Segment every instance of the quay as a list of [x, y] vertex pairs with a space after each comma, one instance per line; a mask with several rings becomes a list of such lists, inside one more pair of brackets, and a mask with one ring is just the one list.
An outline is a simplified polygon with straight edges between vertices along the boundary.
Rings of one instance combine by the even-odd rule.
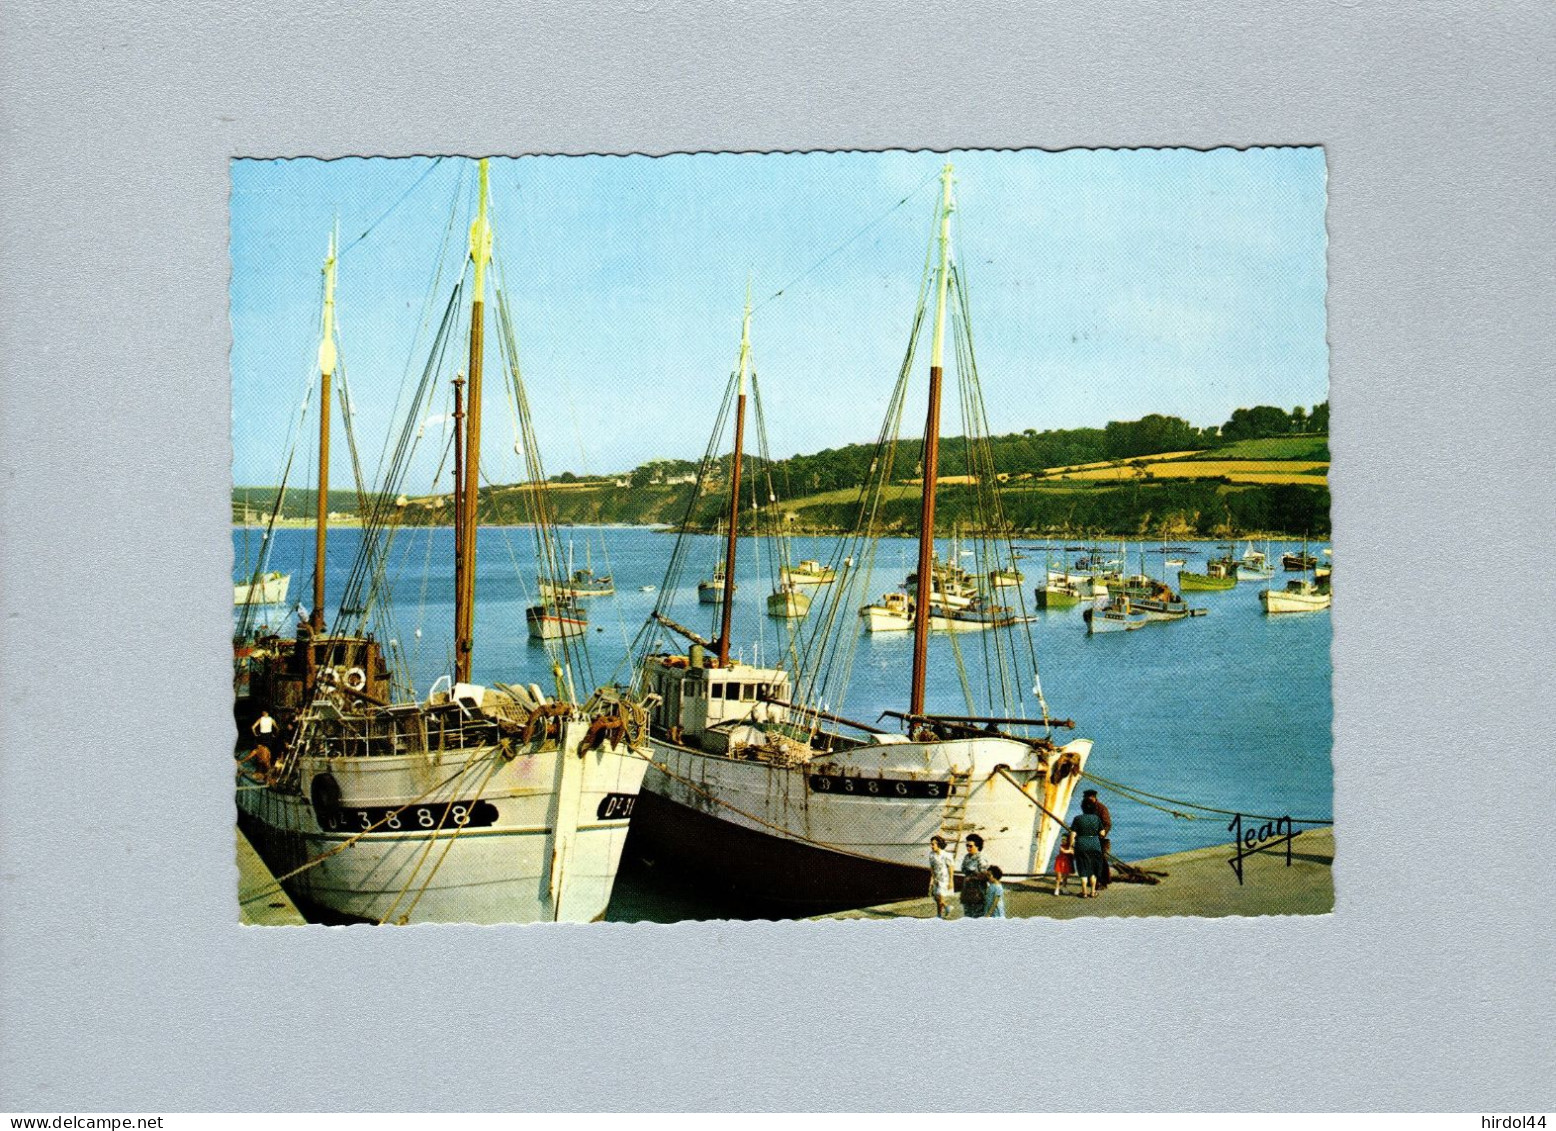
[[241, 830], [235, 830], [239, 880], [240, 922], [245, 925], [270, 926], [306, 926], [306, 921], [290, 898], [276, 883], [271, 873]]
[[[1054, 879], [1006, 881], [1005, 907], [1008, 918], [1081, 918], [1178, 915], [1202, 917], [1325, 914], [1333, 911], [1334, 830], [1326, 827], [1299, 832], [1292, 840], [1289, 868], [1284, 845], [1268, 847], [1242, 859], [1242, 884], [1231, 865], [1235, 850], [1233, 845], [1220, 845], [1133, 862], [1136, 868], [1167, 873], [1156, 885], [1114, 881], [1094, 899], [1079, 899], [1079, 880], [1072, 876], [1063, 895], [1053, 895]], [[814, 917], [820, 919], [935, 918], [934, 900], [926, 897]], [[951, 900], [952, 918], [961, 918], [960, 903]]]

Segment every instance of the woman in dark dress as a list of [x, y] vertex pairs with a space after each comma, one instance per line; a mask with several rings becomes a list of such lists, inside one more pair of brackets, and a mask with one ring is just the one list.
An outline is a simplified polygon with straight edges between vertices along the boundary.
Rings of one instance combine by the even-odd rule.
[[1080, 898], [1094, 898], [1097, 893], [1097, 882], [1102, 869], [1103, 851], [1101, 835], [1102, 822], [1093, 799], [1088, 797], [1083, 800], [1081, 814], [1074, 818], [1071, 824], [1076, 870], [1080, 878], [1081, 887]]

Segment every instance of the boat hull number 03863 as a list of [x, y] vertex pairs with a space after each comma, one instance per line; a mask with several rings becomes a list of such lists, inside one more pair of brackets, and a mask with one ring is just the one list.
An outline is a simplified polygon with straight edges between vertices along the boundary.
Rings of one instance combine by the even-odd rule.
[[812, 774], [808, 778], [810, 792], [838, 794], [845, 796], [906, 798], [944, 798], [948, 791], [948, 783], [943, 781], [853, 777], [840, 775]]

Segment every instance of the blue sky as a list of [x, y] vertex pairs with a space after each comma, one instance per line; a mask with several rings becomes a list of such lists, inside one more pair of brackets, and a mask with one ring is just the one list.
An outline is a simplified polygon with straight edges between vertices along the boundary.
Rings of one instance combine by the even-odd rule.
[[[873, 439], [903, 353], [928, 241], [943, 154], [892, 152], [494, 159], [491, 169], [497, 240], [547, 471], [618, 471], [658, 456], [696, 459], [704, 448], [723, 383], [736, 360], [746, 277], [754, 278], [753, 350], [776, 456]], [[1311, 405], [1327, 398], [1325, 323], [1325, 162], [1317, 147], [1243, 150], [953, 151], [958, 208], [954, 247], [969, 288], [980, 375], [993, 431], [1089, 426], [1159, 411], [1214, 425], [1244, 404]], [[342, 238], [337, 301], [341, 348], [355, 401], [355, 432], [370, 469], [389, 431], [404, 373], [419, 374], [427, 330], [421, 321], [443, 236], [454, 214], [453, 271], [474, 202], [474, 161], [417, 159], [234, 161], [231, 209], [234, 481], [245, 486], [277, 483], [291, 427], [316, 362], [321, 264], [337, 216]], [[494, 482], [520, 478], [512, 423], [491, 382], [482, 455]], [[429, 482], [435, 444], [426, 443], [407, 487]], [[336, 440], [332, 479], [350, 485], [345, 444]], [[886, 216], [808, 275], [806, 270], [882, 215]]]

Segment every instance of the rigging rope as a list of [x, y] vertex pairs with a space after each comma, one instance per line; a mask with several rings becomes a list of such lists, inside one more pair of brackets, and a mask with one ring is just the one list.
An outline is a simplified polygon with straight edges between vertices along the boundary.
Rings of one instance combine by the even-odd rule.
[[883, 221], [915, 196], [940, 175], [937, 169], [927, 176], [915, 188], [885, 211], [859, 229], [813, 264], [754, 307], [753, 312], [761, 309], [783, 295], [792, 286], [810, 275], [867, 232]]
[[392, 213], [425, 181], [444, 159], [441, 155], [432, 159], [432, 164], [381, 214], [374, 220], [353, 240], [337, 253], [337, 260], [365, 240], [378, 225]]

